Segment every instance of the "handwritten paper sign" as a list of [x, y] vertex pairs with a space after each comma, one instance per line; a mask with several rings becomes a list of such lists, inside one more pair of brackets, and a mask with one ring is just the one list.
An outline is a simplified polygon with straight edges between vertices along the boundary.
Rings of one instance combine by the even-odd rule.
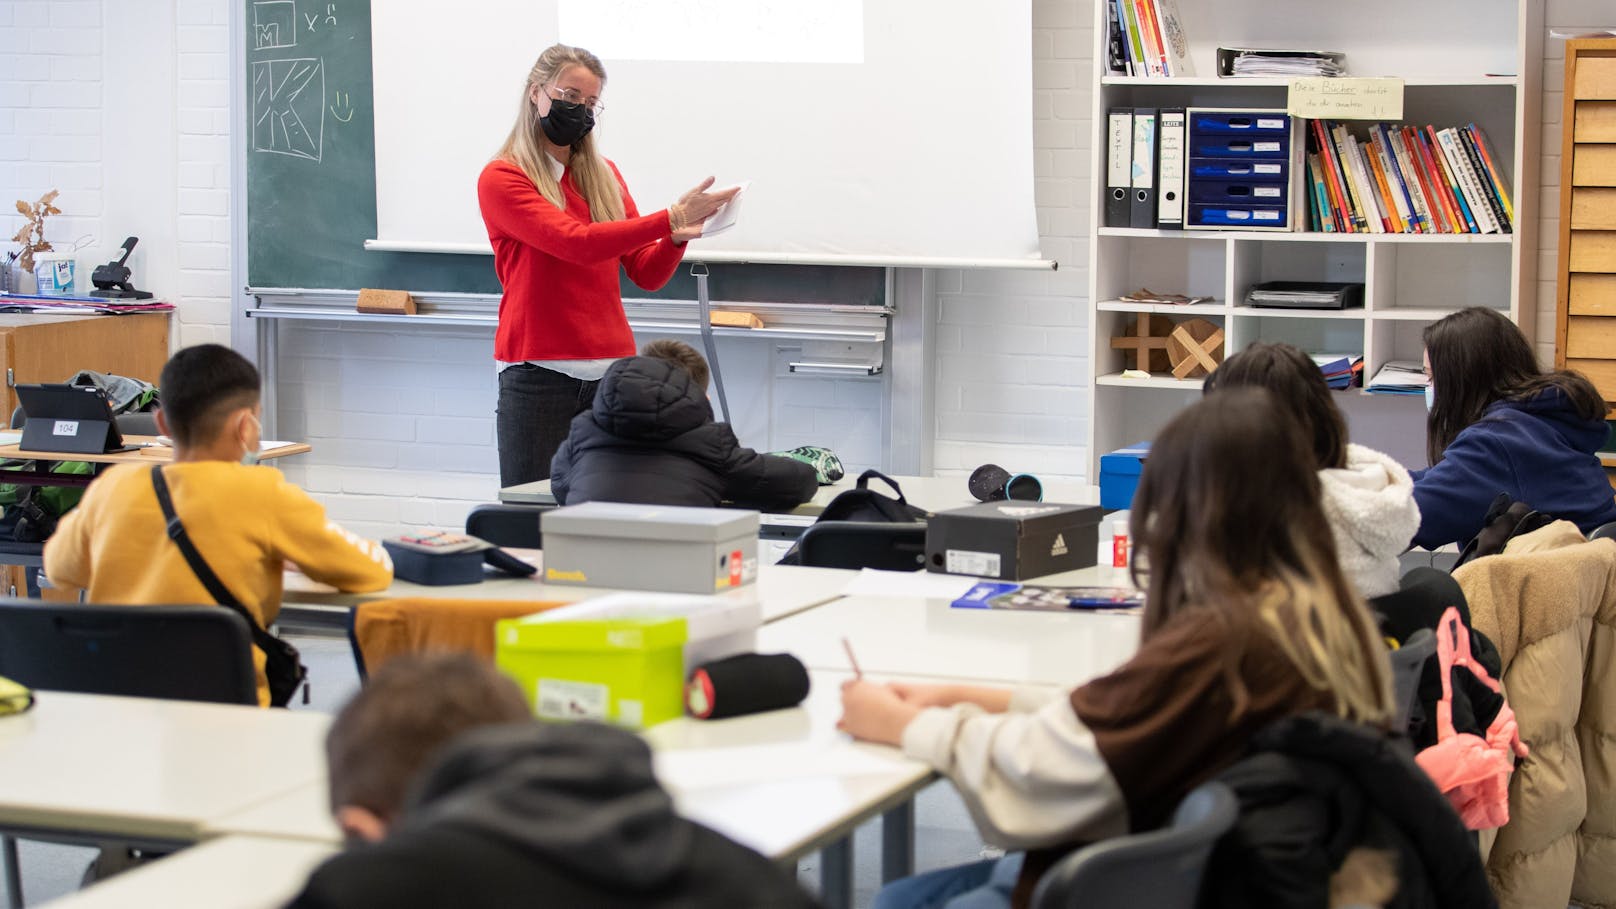
[[1317, 119], [1395, 121], [1403, 119], [1404, 83], [1400, 78], [1297, 78], [1290, 81], [1287, 102], [1287, 112], [1294, 116]]

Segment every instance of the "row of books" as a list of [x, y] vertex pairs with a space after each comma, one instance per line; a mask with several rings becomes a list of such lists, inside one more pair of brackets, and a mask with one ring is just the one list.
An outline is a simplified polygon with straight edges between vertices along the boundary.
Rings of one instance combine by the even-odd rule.
[[1317, 353], [1311, 355], [1324, 377], [1328, 386], [1337, 390], [1349, 388], [1360, 383], [1360, 378], [1364, 367], [1362, 355], [1353, 354], [1331, 353]]
[[1514, 214], [1507, 187], [1507, 179], [1484, 132], [1474, 124], [1444, 129], [1380, 123], [1368, 128], [1368, 140], [1360, 140], [1341, 122], [1315, 119], [1308, 124], [1309, 227], [1314, 231], [1360, 233], [1511, 233]]
[[1194, 75], [1177, 0], [1105, 0], [1108, 5], [1108, 63], [1110, 72], [1133, 76], [1186, 77]]

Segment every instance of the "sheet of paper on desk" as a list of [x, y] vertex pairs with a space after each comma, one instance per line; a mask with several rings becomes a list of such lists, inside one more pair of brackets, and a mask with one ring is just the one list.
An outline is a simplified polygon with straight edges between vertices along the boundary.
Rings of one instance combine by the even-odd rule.
[[0, 430], [0, 444], [13, 444], [20, 443], [22, 432], [19, 430]]
[[[740, 189], [730, 201], [718, 209], [702, 226], [701, 238], [711, 237], [729, 230], [738, 223], [740, 207], [751, 181], [744, 181], [734, 185]], [[712, 192], [720, 192], [733, 187], [722, 187]]]
[[920, 571], [905, 572], [876, 570], [865, 568], [842, 591], [843, 596], [875, 596], [932, 598], [952, 600], [962, 596], [978, 582], [977, 578]]
[[890, 774], [901, 767], [906, 759], [894, 752], [873, 747], [855, 747], [844, 741], [826, 741], [823, 747], [805, 747], [801, 744], [742, 746], [707, 749], [657, 751], [652, 755], [655, 773], [661, 783], [670, 790], [679, 792], [799, 779]]
[[261, 453], [297, 444], [290, 441], [281, 441], [261, 440], [260, 449]]

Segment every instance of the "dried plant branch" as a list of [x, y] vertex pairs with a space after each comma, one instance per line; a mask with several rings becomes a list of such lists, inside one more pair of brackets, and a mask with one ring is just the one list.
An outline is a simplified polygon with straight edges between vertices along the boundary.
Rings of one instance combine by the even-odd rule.
[[21, 246], [20, 265], [24, 270], [32, 272], [34, 265], [34, 254], [53, 250], [52, 245], [44, 239], [44, 221], [47, 216], [61, 214], [60, 210], [53, 203], [60, 193], [53, 189], [32, 205], [19, 199], [16, 203], [17, 211], [28, 221], [12, 239]]

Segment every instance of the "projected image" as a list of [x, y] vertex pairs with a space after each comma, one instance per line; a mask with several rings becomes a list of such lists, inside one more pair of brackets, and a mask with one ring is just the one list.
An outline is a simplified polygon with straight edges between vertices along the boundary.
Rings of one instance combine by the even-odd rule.
[[559, 0], [559, 40], [588, 49], [605, 59], [622, 60], [856, 64], [864, 62], [863, 0], [706, 0]]

